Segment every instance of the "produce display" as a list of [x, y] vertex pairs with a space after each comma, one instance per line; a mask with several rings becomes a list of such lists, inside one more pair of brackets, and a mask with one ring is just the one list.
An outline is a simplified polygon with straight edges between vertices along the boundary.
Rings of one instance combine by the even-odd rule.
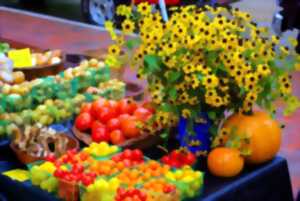
[[153, 112], [153, 110], [145, 108], [140, 104], [128, 99], [122, 99], [118, 101], [103, 99], [105, 98], [101, 98], [91, 103], [84, 104], [81, 109], [80, 114], [76, 117], [75, 122], [75, 128], [82, 132], [89, 133], [93, 142], [108, 142], [114, 144], [119, 145], [123, 144], [126, 140], [137, 138], [141, 136], [142, 132], [141, 128], [144, 123], [151, 119]]
[[166, 198], [166, 200], [179, 200], [194, 197], [198, 195], [203, 184], [203, 173], [199, 171], [195, 171], [188, 165], [181, 168], [172, 169], [169, 165], [163, 164], [151, 159], [144, 157], [142, 151], [137, 149], [133, 150], [127, 149], [121, 152], [121, 148], [117, 148], [117, 152], [108, 153], [101, 158], [94, 156], [89, 150], [106, 147], [112, 149], [117, 146], [102, 142], [98, 144], [95, 143], [79, 152], [71, 150], [64, 155], [58, 158], [50, 158], [46, 161], [30, 165], [31, 183], [48, 191], [59, 195], [63, 195], [65, 200], [73, 200], [64, 193], [60, 191], [67, 190], [58, 186], [61, 181], [69, 184], [73, 189], [73, 193], [81, 194], [73, 197], [81, 197], [82, 200], [89, 201], [136, 200], [145, 201], [152, 200], [154, 201], [160, 198]]
[[[12, 85], [4, 84], [1, 88], [0, 101], [1, 99], [0, 112], [0, 136], [10, 135], [12, 133], [10, 124], [14, 124], [18, 126], [31, 125], [39, 123], [45, 126], [55, 123], [59, 123], [71, 119], [74, 115], [79, 113], [80, 107], [82, 103], [91, 101], [101, 96], [113, 99], [119, 99], [123, 97], [125, 93], [125, 85], [123, 82], [116, 80], [110, 80], [109, 70], [103, 63], [96, 60], [92, 60], [88, 61], [84, 61], [77, 67], [68, 69], [56, 76], [50, 76], [28, 82], [24, 82], [20, 84]], [[88, 89], [91, 85], [100, 88], [96, 93], [89, 93]]]

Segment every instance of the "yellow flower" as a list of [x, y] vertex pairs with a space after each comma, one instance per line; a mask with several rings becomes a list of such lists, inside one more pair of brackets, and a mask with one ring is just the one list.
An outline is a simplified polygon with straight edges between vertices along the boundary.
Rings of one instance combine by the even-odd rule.
[[183, 109], [182, 112], [182, 116], [186, 119], [188, 119], [191, 115], [191, 111], [188, 109]]
[[122, 31], [126, 34], [134, 33], [133, 32], [135, 28], [135, 26], [134, 22], [128, 19], [125, 19], [122, 24]]
[[257, 66], [257, 73], [262, 75], [265, 76], [269, 75], [271, 72], [271, 71], [268, 65], [264, 65], [260, 64]]
[[146, 16], [150, 14], [151, 12], [151, 5], [149, 3], [145, 2], [141, 3], [137, 6], [137, 11], [144, 16]]
[[178, 96], [180, 97], [178, 98], [181, 103], [187, 103], [189, 99], [189, 96], [187, 92], [184, 92]]
[[110, 54], [115, 56], [119, 56], [121, 51], [120, 47], [118, 45], [114, 44], [112, 45], [108, 48], [109, 55]]
[[213, 75], [208, 75], [204, 77], [203, 81], [203, 85], [207, 88], [214, 88], [218, 86], [219, 82], [219, 80], [217, 76]]

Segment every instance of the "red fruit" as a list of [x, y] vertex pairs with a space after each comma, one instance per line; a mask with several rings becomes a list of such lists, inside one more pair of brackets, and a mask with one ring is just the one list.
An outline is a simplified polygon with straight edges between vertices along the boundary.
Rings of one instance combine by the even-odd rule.
[[81, 107], [80, 113], [90, 113], [91, 115], [92, 107], [92, 103], [83, 103]]
[[117, 118], [114, 118], [110, 119], [107, 123], [107, 127], [109, 131], [111, 131], [115, 130], [120, 129], [121, 124], [119, 119]]
[[189, 152], [189, 154], [188, 152], [184, 160], [184, 163], [189, 165], [193, 165], [196, 161], [196, 157], [193, 153]]
[[125, 137], [130, 138], [134, 138], [139, 136], [140, 135], [140, 131], [139, 130], [137, 127], [137, 122], [135, 118], [128, 118], [130, 119], [123, 120], [121, 123], [121, 130], [123, 133]]
[[111, 132], [110, 135], [110, 139], [112, 143], [112, 144], [116, 145], [121, 144], [125, 142], [125, 138], [121, 131], [119, 130], [115, 130]]
[[81, 113], [80, 115], [79, 113], [79, 117], [78, 115], [75, 121], [75, 125], [78, 130], [83, 131], [90, 129], [93, 121], [92, 115], [91, 117], [90, 113]]
[[91, 107], [91, 111], [94, 117], [96, 118], [98, 113], [99, 113], [102, 107], [108, 106], [108, 102], [107, 100], [103, 98], [99, 98], [99, 99], [93, 102]]
[[102, 107], [100, 111], [100, 112], [97, 113], [97, 119], [101, 121], [102, 123], [106, 123], [111, 119], [115, 117], [116, 115], [115, 109], [108, 107]]
[[166, 156], [163, 156], [161, 160], [162, 162], [162, 163], [166, 164], [170, 164], [170, 158], [167, 154]]
[[179, 157], [180, 152], [176, 150], [174, 150], [172, 151], [170, 157], [171, 155], [171, 160], [177, 160]]
[[119, 101], [118, 104], [118, 109], [121, 115], [122, 114], [128, 114], [132, 115], [135, 110], [136, 110], [137, 106], [138, 105], [134, 102], [130, 100], [126, 99], [123, 99]]
[[113, 155], [112, 160], [116, 162], [121, 161], [121, 156], [122, 158], [121, 154], [118, 154], [114, 156]]
[[45, 158], [45, 160], [51, 162], [55, 162], [56, 160], [55, 154], [53, 153], [48, 154]]
[[82, 152], [79, 154], [79, 158], [83, 161], [87, 160], [89, 156], [90, 155], [84, 152]]
[[109, 100], [108, 102], [108, 106], [111, 108], [115, 109], [117, 113], [118, 111], [119, 113], [118, 108], [119, 110], [118, 106], [118, 102], [113, 100]]
[[130, 159], [131, 161], [132, 157], [132, 150], [128, 149], [125, 149], [122, 154], [122, 158], [126, 159]]
[[132, 165], [131, 161], [128, 159], [124, 159], [123, 162], [124, 166], [127, 167], [131, 167]]
[[139, 120], [143, 122], [147, 121], [148, 120], [151, 118], [152, 114], [148, 109], [141, 107], [140, 107], [135, 110], [133, 115]]
[[163, 188], [163, 192], [166, 193], [170, 193], [174, 191], [175, 191], [175, 187], [171, 185], [165, 185]]
[[90, 177], [85, 175], [83, 176], [82, 176], [81, 180], [84, 185], [87, 186], [88, 186], [93, 183], [93, 179]]
[[65, 175], [65, 171], [61, 170], [62, 169], [57, 168], [54, 173], [54, 176], [58, 178], [61, 178]]
[[72, 172], [76, 174], [82, 173], [84, 170], [84, 166], [80, 164], [74, 164], [72, 168]]
[[143, 160], [143, 154], [141, 150], [137, 149], [136, 149], [132, 151], [132, 157], [131, 155], [132, 160], [139, 161]]
[[110, 138], [109, 134], [106, 129], [104, 125], [99, 122], [95, 121], [93, 124], [92, 129], [92, 134], [91, 136], [93, 141], [96, 142], [100, 142], [102, 141], [109, 142]]

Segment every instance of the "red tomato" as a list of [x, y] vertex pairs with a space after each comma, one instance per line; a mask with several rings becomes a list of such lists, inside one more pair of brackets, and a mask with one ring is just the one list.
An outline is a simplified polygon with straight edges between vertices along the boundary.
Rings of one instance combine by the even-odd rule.
[[109, 100], [108, 103], [109, 107], [115, 109], [117, 113], [118, 111], [119, 113], [118, 108], [119, 110], [118, 106], [118, 102], [113, 100]]
[[92, 134], [91, 136], [93, 141], [96, 142], [100, 142], [102, 141], [109, 142], [110, 138], [109, 133], [108, 134], [107, 130], [104, 125], [97, 121], [95, 121], [92, 126]]
[[137, 106], [138, 105], [134, 102], [130, 100], [126, 99], [123, 99], [119, 101], [118, 104], [118, 109], [121, 115], [122, 114], [128, 114], [132, 115], [135, 110], [136, 110]]
[[109, 107], [102, 107], [100, 111], [99, 111], [97, 115], [97, 119], [101, 121], [103, 123], [107, 123], [108, 121], [116, 116], [116, 113], [114, 109]]
[[131, 117], [127, 119], [126, 119], [121, 122], [121, 130], [123, 133], [125, 137], [130, 138], [138, 137], [140, 134], [140, 132], [138, 128], [137, 127], [137, 120], [135, 118]]
[[136, 109], [134, 113], [134, 116], [138, 118], [137, 119], [143, 122], [144, 122], [150, 119], [152, 115], [152, 113], [147, 109], [143, 107], [140, 107]]
[[122, 158], [125, 159], [130, 159], [131, 161], [132, 157], [132, 150], [128, 149], [125, 149], [122, 154]]
[[103, 98], [99, 98], [99, 99], [93, 102], [91, 107], [91, 111], [94, 117], [96, 118], [98, 113], [99, 113], [102, 107], [108, 106], [108, 102], [107, 100]]
[[80, 115], [79, 113], [79, 117], [78, 115], [75, 121], [75, 125], [78, 130], [83, 131], [90, 129], [93, 121], [93, 119], [90, 113], [81, 113]]
[[193, 165], [196, 161], [196, 157], [193, 153], [189, 152], [186, 156], [184, 160], [184, 163], [189, 165]]
[[128, 119], [132, 117], [131, 116], [127, 114], [121, 114], [118, 118], [121, 124], [122, 124], [123, 121]]
[[114, 131], [112, 130], [120, 129], [121, 124], [119, 119], [117, 118], [114, 118], [110, 119], [107, 123], [107, 127], [109, 131]]
[[132, 160], [139, 161], [143, 159], [143, 155], [142, 151], [138, 149], [134, 149], [132, 152]]
[[121, 144], [125, 142], [125, 138], [121, 131], [119, 130], [115, 130], [110, 133], [110, 137], [112, 144], [116, 145]]
[[92, 107], [92, 103], [83, 103], [81, 107], [80, 113], [90, 113], [91, 115]]

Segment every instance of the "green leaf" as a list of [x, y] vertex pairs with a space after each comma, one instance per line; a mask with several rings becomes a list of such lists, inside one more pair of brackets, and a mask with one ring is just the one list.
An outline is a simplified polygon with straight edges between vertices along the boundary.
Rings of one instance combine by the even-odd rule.
[[210, 51], [209, 53], [208, 51], [207, 58], [207, 62], [209, 66], [213, 66], [214, 61], [217, 59], [218, 55], [218, 53], [214, 51]]
[[153, 72], [152, 73], [160, 70], [160, 66], [162, 65], [162, 61], [160, 57], [155, 55], [145, 55], [144, 58], [144, 63], [146, 68], [149, 72]]
[[141, 39], [139, 38], [133, 38], [135, 39], [130, 39], [126, 41], [125, 45], [128, 49], [132, 50], [133, 49], [141, 44]]
[[169, 91], [170, 98], [173, 100], [175, 100], [177, 97], [177, 90], [175, 88], [171, 88]]
[[163, 132], [161, 135], [162, 138], [164, 139], [168, 138], [168, 133], [167, 132]]
[[174, 83], [175, 82], [181, 77], [182, 73], [179, 71], [170, 71], [168, 75], [168, 81], [169, 79], [170, 83]]
[[214, 125], [212, 125], [209, 130], [210, 134], [214, 136], [216, 136], [218, 132], [218, 126]]
[[216, 119], [216, 112], [212, 111], [209, 111], [208, 114], [209, 119], [214, 120]]

